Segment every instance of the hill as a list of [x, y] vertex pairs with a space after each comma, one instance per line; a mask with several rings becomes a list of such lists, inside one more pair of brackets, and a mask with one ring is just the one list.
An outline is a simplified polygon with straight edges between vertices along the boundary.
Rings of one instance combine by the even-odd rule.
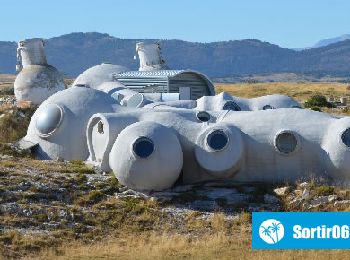
[[346, 40], [349, 40], [350, 38], [350, 34], [347, 34], [337, 37], [325, 39], [318, 41], [313, 47], [315, 48], [322, 47], [335, 43]]
[[[328, 75], [344, 76], [350, 74], [350, 39], [323, 47], [297, 51], [280, 47], [270, 43], [252, 39], [241, 40], [206, 43], [187, 42], [180, 40], [160, 40], [164, 57], [171, 68], [182, 69], [189, 68], [200, 71], [212, 77], [228, 77], [236, 75], [243, 75], [267, 73], [306, 73], [323, 76]], [[153, 39], [122, 39], [113, 37], [107, 34], [95, 33], [72, 33], [46, 40], [46, 50], [49, 63], [55, 66], [67, 76], [76, 76], [86, 69], [102, 62], [107, 62], [124, 65], [132, 69], [138, 69], [138, 61], [134, 59], [136, 42], [143, 41], [153, 42], [159, 40]], [[16, 42], [0, 42], [0, 73], [14, 73], [16, 60]]]

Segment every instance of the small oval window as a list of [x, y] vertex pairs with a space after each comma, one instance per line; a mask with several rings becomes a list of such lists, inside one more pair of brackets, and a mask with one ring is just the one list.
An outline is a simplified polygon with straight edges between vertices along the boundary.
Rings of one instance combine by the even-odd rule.
[[214, 131], [210, 133], [207, 137], [207, 143], [209, 147], [215, 151], [220, 151], [224, 149], [228, 143], [229, 139], [227, 135], [221, 130], [214, 130]]
[[133, 147], [133, 151], [138, 157], [142, 158], [146, 158], [150, 156], [153, 153], [154, 149], [154, 145], [151, 139], [147, 137], [140, 137], [134, 142]]
[[103, 134], [104, 132], [104, 126], [102, 122], [100, 120], [98, 123], [97, 129], [98, 127], [98, 133]]
[[144, 97], [143, 94], [139, 93], [136, 94], [132, 96], [127, 100], [126, 105], [128, 107], [137, 108], [141, 106], [144, 101]]
[[241, 109], [235, 102], [231, 101], [227, 101], [223, 107], [223, 110], [230, 110], [237, 111], [241, 111]]
[[204, 111], [201, 111], [196, 114], [198, 115], [196, 115], [198, 120], [202, 122], [206, 122], [210, 120], [211, 117], [210, 114]]
[[296, 137], [293, 133], [289, 132], [282, 132], [276, 136], [275, 143], [275, 145], [278, 151], [284, 154], [289, 154], [295, 151], [297, 147], [298, 141]]
[[343, 143], [348, 147], [350, 147], [350, 128], [347, 128], [342, 134], [341, 138]]
[[270, 105], [265, 105], [264, 107], [263, 105], [263, 110], [274, 109], [276, 109]]

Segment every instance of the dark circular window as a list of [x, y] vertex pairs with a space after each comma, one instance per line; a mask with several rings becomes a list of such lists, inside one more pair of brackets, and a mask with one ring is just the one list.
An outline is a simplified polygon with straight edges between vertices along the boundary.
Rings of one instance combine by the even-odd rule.
[[153, 153], [154, 149], [154, 145], [151, 139], [150, 139], [146, 137], [140, 137], [134, 142], [133, 146], [133, 150], [136, 155], [141, 158], [146, 158], [148, 157]]
[[293, 133], [287, 132], [282, 132], [276, 136], [275, 143], [276, 147], [278, 151], [284, 154], [288, 154], [294, 152], [297, 147], [298, 142], [296, 137]]
[[350, 147], [350, 128], [347, 128], [342, 134], [341, 138], [343, 143], [348, 147]]
[[228, 103], [227, 101], [223, 107], [223, 110], [230, 110], [237, 111], [241, 111], [241, 109], [236, 103], [232, 101], [228, 101]]
[[207, 143], [210, 148], [216, 151], [218, 151], [223, 150], [226, 146], [229, 140], [227, 135], [221, 130], [216, 130], [212, 132], [207, 136]]
[[276, 109], [270, 105], [265, 105], [264, 107], [263, 105], [263, 110], [274, 109]]
[[209, 121], [211, 117], [210, 114], [204, 111], [201, 111], [197, 113], [197, 116], [198, 120], [202, 121], [200, 122], [205, 122]]

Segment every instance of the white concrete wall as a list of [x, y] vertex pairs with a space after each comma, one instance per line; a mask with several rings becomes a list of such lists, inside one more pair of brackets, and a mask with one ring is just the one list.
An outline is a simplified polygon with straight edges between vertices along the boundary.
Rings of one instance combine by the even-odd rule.
[[[127, 125], [132, 125], [136, 122], [156, 122], [174, 131], [181, 145], [183, 157], [183, 183], [192, 183], [221, 178], [231, 178], [238, 181], [265, 181], [269, 182], [286, 181], [295, 181], [304, 177], [319, 176], [348, 181], [350, 180], [350, 149], [341, 140], [341, 135], [350, 125], [350, 118], [337, 118], [324, 113], [294, 108], [290, 109], [267, 110], [251, 112], [226, 111], [222, 112], [209, 112], [211, 119], [204, 123], [197, 120], [195, 111], [186, 109], [170, 109], [166, 111], [141, 109], [113, 114], [102, 114], [94, 115], [90, 121], [87, 131], [94, 131], [91, 122], [104, 121], [109, 133], [113, 133], [103, 143], [106, 150], [118, 144], [111, 145]], [[284, 154], [276, 149], [276, 136], [282, 132], [292, 133], [297, 141], [296, 149], [291, 154]], [[211, 151], [206, 145], [206, 138], [213, 130], [221, 130], [226, 133], [229, 141], [223, 150], [217, 151]], [[108, 150], [100, 158], [107, 170], [107, 160], [110, 166], [115, 165], [114, 161], [119, 155], [115, 152], [111, 155]], [[131, 148], [133, 142], [122, 142], [123, 146]], [[118, 168], [118, 176], [129, 173]], [[100, 151], [104, 149], [90, 146], [90, 154], [95, 149]], [[88, 136], [88, 142], [93, 143], [92, 136], [91, 132]], [[143, 137], [143, 129], [138, 129], [138, 135]], [[167, 149], [172, 149], [170, 144]], [[101, 145], [95, 142], [95, 146]], [[151, 189], [148, 185], [146, 189]]]
[[[295, 181], [305, 177], [316, 177], [320, 176], [346, 182], [350, 181], [350, 117], [339, 118], [328, 114], [304, 109], [292, 108], [273, 109], [253, 111], [206, 111], [209, 120], [204, 120], [206, 116], [198, 117], [200, 111], [193, 109], [183, 109], [166, 106], [161, 109], [147, 108], [133, 108], [123, 107], [107, 93], [86, 87], [74, 87], [58, 92], [45, 101], [33, 115], [25, 140], [37, 144], [34, 152], [37, 157], [43, 159], [85, 160], [88, 158], [105, 171], [113, 170], [121, 183], [138, 190], [160, 190], [172, 186], [182, 171], [182, 182], [187, 183], [194, 183], [203, 181], [229, 178], [238, 181]], [[154, 151], [150, 156], [143, 158], [134, 155], [133, 148], [136, 140], [142, 137], [148, 137], [154, 145]], [[213, 148], [208, 138], [218, 132], [225, 142], [221, 148]], [[284, 134], [296, 142], [294, 149], [289, 153], [285, 153], [277, 147], [292, 148], [290, 141], [283, 144], [278, 141]], [[41, 124], [51, 129], [48, 134], [41, 134]], [[349, 135], [342, 139], [348, 129]]]
[[266, 106], [270, 106], [272, 109], [285, 108], [291, 108], [302, 107], [297, 101], [290, 97], [283, 95], [270, 95], [254, 98], [249, 99], [232, 96], [226, 92], [222, 92], [214, 96], [204, 96], [195, 101], [185, 101], [181, 100], [179, 101], [159, 102], [155, 101], [152, 103], [144, 105], [147, 108], [156, 108], [162, 109], [163, 106], [178, 108], [185, 108], [198, 110], [203, 111], [218, 111], [227, 110], [226, 105], [232, 102], [237, 105], [240, 111], [253, 111], [262, 110], [266, 109]]

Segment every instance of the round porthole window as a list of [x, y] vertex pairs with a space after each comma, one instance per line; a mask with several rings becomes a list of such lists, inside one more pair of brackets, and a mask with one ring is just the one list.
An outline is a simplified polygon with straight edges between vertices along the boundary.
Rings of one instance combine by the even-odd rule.
[[296, 149], [298, 144], [298, 140], [296, 136], [293, 133], [289, 132], [282, 132], [278, 134], [275, 139], [275, 146], [278, 151], [283, 154], [288, 154], [293, 153]]
[[263, 105], [263, 110], [274, 109], [276, 109], [270, 105], [265, 105], [264, 107]]
[[348, 128], [342, 133], [341, 138], [343, 143], [348, 147], [350, 147], [350, 128]]
[[63, 109], [59, 106], [55, 104], [48, 104], [41, 110], [36, 119], [36, 128], [40, 136], [46, 137], [54, 133], [59, 126], [62, 120], [63, 116]]
[[146, 158], [150, 156], [153, 153], [154, 149], [154, 145], [152, 141], [152, 140], [147, 137], [140, 137], [134, 142], [133, 147], [133, 151], [138, 157], [142, 158]]
[[207, 139], [207, 143], [210, 148], [215, 151], [220, 151], [224, 149], [227, 145], [229, 141], [229, 139], [227, 135], [221, 130], [215, 130], [208, 134]]
[[232, 101], [228, 101], [228, 103], [227, 101], [223, 107], [223, 110], [230, 110], [237, 111], [241, 111], [241, 109], [236, 103]]
[[198, 120], [202, 122], [206, 122], [210, 120], [211, 117], [210, 114], [204, 111], [201, 111], [196, 114], [198, 115], [196, 115]]
[[127, 100], [126, 105], [128, 107], [137, 108], [141, 106], [144, 101], [144, 97], [143, 94], [139, 93], [136, 94], [132, 96]]

